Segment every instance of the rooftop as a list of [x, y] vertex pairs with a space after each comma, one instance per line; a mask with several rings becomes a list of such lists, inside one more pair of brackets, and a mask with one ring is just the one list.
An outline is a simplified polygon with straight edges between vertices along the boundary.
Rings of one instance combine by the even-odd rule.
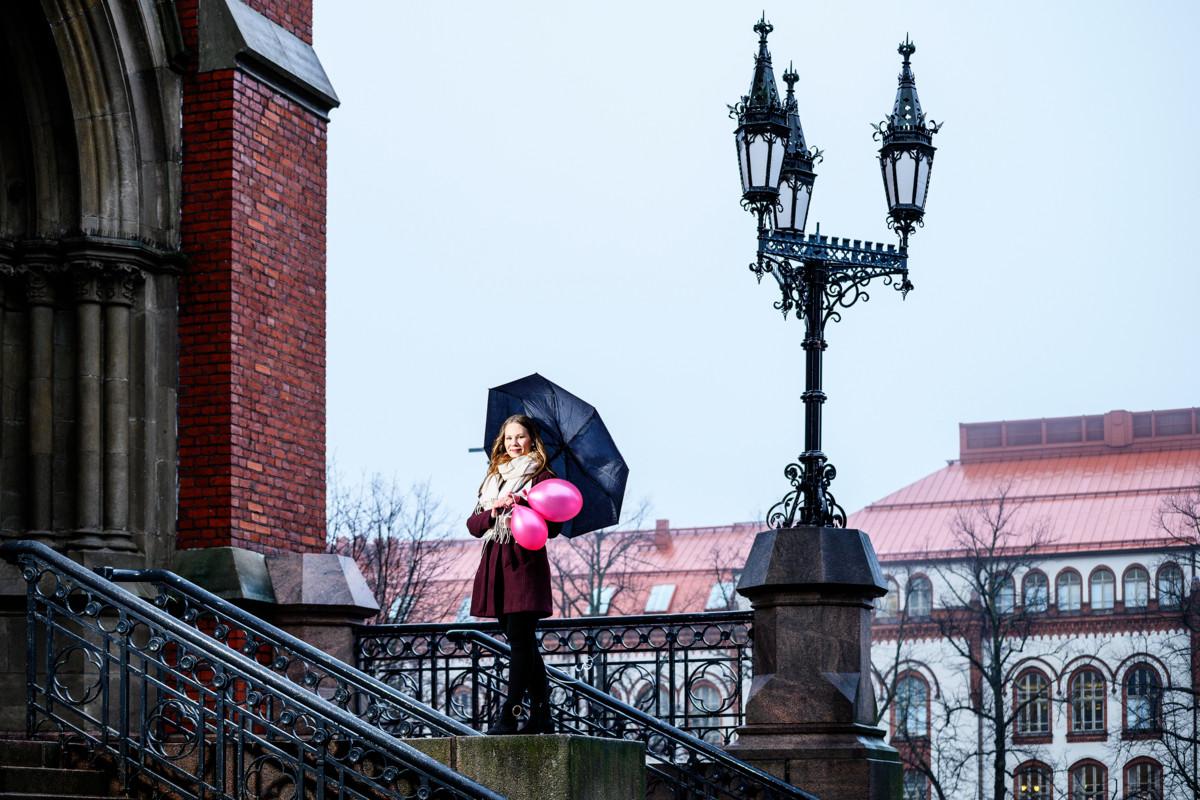
[[1040, 552], [1095, 551], [1161, 546], [1171, 542], [1158, 525], [1158, 510], [1166, 497], [1196, 490], [1200, 482], [1200, 409], [1136, 412], [1115, 411], [1102, 415], [960, 424], [960, 457], [940, 470], [851, 514], [847, 525], [868, 531], [881, 562], [952, 554], [956, 548], [952, 524], [960, 510], [987, 503], [1005, 490], [1009, 501], [1020, 505], [1012, 520], [1018, 533], [1043, 523], [1049, 530], [1051, 544], [1039, 548]]

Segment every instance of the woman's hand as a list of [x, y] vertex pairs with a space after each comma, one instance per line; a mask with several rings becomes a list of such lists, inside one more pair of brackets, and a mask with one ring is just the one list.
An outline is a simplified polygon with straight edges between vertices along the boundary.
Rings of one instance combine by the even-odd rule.
[[516, 502], [516, 498], [510, 493], [506, 493], [497, 499], [494, 503], [491, 512], [493, 518], [497, 517], [500, 513], [513, 507]]

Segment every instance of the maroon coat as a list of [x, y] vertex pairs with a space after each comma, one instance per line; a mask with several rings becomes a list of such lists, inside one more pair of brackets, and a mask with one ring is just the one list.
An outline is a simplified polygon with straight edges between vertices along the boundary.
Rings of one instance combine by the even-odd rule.
[[[551, 616], [553, 607], [552, 601], [549, 564], [545, 548], [531, 551], [513, 542], [498, 543], [491, 540], [484, 542], [480, 563], [474, 581], [471, 599], [471, 616], [497, 618], [504, 614], [535, 611], [542, 618]], [[480, 539], [495, 523], [490, 510], [483, 510], [467, 518], [467, 527], [472, 536]], [[550, 471], [544, 470], [536, 475], [529, 485], [534, 485], [554, 476]], [[552, 539], [561, 532], [562, 525], [548, 522], [549, 535]]]

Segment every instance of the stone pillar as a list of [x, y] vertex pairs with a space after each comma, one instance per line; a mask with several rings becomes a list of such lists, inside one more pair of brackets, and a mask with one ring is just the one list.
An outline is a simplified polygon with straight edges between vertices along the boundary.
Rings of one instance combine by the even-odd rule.
[[73, 544], [84, 547], [101, 547], [102, 513], [101, 477], [102, 459], [102, 409], [101, 390], [102, 356], [101, 307], [101, 281], [97, 270], [88, 265], [82, 268], [76, 266], [74, 275], [77, 346], [76, 394], [76, 491], [75, 500], [76, 526], [81, 535]]
[[872, 601], [886, 593], [886, 587], [868, 536], [861, 531], [818, 527], [771, 530], [757, 535], [736, 591], [749, 599], [754, 610], [753, 680], [746, 704], [746, 724], [738, 730], [739, 741], [728, 748], [730, 753], [826, 800], [893, 800], [901, 795], [901, 766], [897, 752], [884, 742], [885, 733], [874, 724], [876, 706], [870, 671]]
[[133, 274], [123, 270], [106, 278], [104, 289], [105, 358], [104, 379], [104, 528], [112, 534], [129, 531], [130, 485], [129, 425], [130, 417], [130, 316], [136, 288]]
[[53, 453], [53, 337], [54, 295], [53, 287], [45, 272], [35, 269], [26, 273], [26, 293], [29, 310], [29, 456], [29, 513], [28, 522], [30, 535], [44, 534], [52, 529], [53, 490], [52, 479]]

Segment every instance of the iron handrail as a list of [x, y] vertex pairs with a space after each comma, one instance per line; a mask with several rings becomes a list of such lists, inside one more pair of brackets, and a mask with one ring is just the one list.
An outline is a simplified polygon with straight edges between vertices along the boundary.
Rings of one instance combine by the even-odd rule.
[[34, 579], [32, 560], [38, 559], [104, 599], [118, 609], [146, 619], [217, 663], [232, 667], [317, 717], [330, 720], [405, 766], [465, 796], [487, 800], [504, 800], [504, 796], [461, 775], [429, 756], [382, 731], [316, 694], [307, 691], [235, 650], [221, 644], [112, 582], [84, 568], [42, 543], [29, 540], [15, 540], [0, 544], [0, 556], [13, 563], [23, 562], [26, 582]]
[[482, 734], [464, 723], [440, 712], [370, 675], [325, 653], [291, 634], [255, 616], [180, 576], [172, 572], [160, 569], [134, 570], [103, 567], [96, 570], [104, 577], [116, 582], [141, 582], [165, 585], [234, 621], [248, 633], [253, 632], [259, 639], [276, 646], [284, 646], [307, 661], [319, 665], [323, 670], [368, 695], [381, 696], [423, 722], [436, 732], [446, 736], [476, 736]]
[[[663, 614], [581, 616], [577, 617], [549, 618], [538, 621], [538, 631], [578, 628], [591, 623], [591, 627], [599, 628], [631, 626], [650, 627], [657, 625], [692, 624], [699, 618], [696, 613], [671, 613]], [[357, 635], [360, 639], [367, 636], [394, 634], [410, 632], [448, 632], [454, 630], [499, 630], [499, 624], [494, 621], [482, 622], [418, 623], [392, 623], [363, 625], [357, 626]], [[753, 616], [750, 610], [704, 612], [702, 621], [715, 623], [736, 622], [751, 623]]]
[[[745, 781], [758, 784], [778, 797], [802, 800], [820, 800], [816, 796], [783, 781], [758, 768], [736, 758], [706, 741], [671, 725], [588, 684], [547, 663], [546, 671], [551, 682], [579, 693], [592, 703], [615, 715], [629, 720], [687, 751], [694, 754], [700, 754], [736, 774]], [[509, 645], [477, 630], [465, 629], [452, 629], [445, 634], [451, 641], [473, 641], [495, 654], [508, 657], [512, 653]]]

